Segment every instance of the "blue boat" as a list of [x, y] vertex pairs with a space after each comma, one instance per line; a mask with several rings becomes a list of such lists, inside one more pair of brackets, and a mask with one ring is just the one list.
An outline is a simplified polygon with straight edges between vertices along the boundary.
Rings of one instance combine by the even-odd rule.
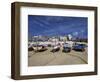
[[79, 43], [75, 44], [73, 47], [73, 50], [78, 51], [85, 51], [86, 46], [87, 48], [86, 44], [77, 44]]

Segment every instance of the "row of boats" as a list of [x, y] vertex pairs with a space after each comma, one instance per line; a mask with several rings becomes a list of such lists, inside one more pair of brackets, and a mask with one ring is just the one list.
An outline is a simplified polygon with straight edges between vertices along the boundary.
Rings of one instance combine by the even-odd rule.
[[60, 44], [54, 45], [47, 44], [49, 45], [42, 44], [42, 45], [37, 44], [39, 45], [35, 44], [29, 44], [28, 48], [28, 52], [29, 51], [42, 52], [48, 50], [48, 47], [51, 47], [51, 52], [56, 52], [60, 50], [62, 46], [62, 52], [70, 52], [71, 50], [80, 51], [85, 51], [85, 48], [88, 46], [86, 44], [80, 43], [74, 43], [72, 47], [69, 43], [64, 43], [63, 45]]

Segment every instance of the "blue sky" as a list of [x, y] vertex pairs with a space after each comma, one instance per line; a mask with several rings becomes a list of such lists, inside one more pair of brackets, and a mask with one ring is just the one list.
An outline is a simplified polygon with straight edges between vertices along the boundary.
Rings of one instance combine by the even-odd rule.
[[87, 26], [88, 22], [88, 19], [85, 17], [70, 17], [64, 16], [66, 17], [62, 16], [46, 16], [32, 15], [28, 15], [28, 36], [40, 35], [49, 36], [55, 36], [62, 35], [60, 36], [71, 34], [72, 36], [87, 38], [88, 34], [88, 24]]

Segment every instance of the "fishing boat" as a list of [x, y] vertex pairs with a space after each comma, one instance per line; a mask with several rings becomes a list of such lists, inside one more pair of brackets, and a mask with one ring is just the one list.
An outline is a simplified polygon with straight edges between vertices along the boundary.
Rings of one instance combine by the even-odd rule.
[[37, 50], [37, 52], [42, 52], [47, 50], [47, 47], [43, 45], [42, 45], [40, 49]]
[[28, 51], [33, 51], [34, 50], [33, 45], [34, 44], [28, 44]]
[[60, 46], [58, 45], [54, 45], [52, 50], [50, 51], [52, 52], [56, 52], [60, 50]]
[[44, 45], [37, 45], [33, 46], [34, 51], [37, 52], [42, 52], [47, 50], [47, 47]]
[[62, 52], [70, 52], [71, 51], [71, 47], [68, 43], [64, 43], [63, 45], [63, 49]]

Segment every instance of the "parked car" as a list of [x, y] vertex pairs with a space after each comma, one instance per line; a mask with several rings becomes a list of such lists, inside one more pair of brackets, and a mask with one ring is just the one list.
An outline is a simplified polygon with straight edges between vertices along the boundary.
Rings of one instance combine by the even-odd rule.
[[63, 45], [63, 49], [62, 52], [70, 52], [71, 50], [71, 48], [69, 44], [68, 43], [64, 43]]
[[73, 50], [80, 51], [85, 51], [85, 48], [88, 46], [85, 44], [77, 44], [79, 43], [75, 44], [73, 47]]

